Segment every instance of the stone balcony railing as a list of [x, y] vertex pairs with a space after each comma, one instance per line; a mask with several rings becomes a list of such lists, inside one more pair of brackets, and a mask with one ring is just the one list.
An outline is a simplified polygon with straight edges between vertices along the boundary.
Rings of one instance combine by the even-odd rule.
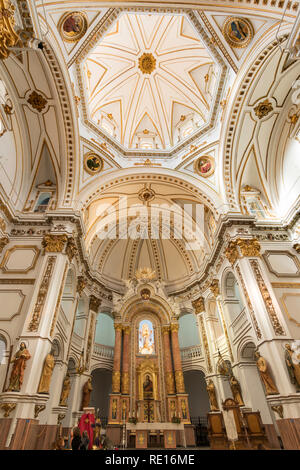
[[202, 357], [202, 353], [201, 346], [199, 345], [195, 346], [194, 346], [182, 348], [180, 349], [181, 355], [181, 360], [184, 361], [190, 360], [195, 358], [198, 359]]
[[109, 359], [113, 360], [114, 354], [114, 347], [98, 344], [96, 342], [94, 349], [94, 356], [97, 358]]

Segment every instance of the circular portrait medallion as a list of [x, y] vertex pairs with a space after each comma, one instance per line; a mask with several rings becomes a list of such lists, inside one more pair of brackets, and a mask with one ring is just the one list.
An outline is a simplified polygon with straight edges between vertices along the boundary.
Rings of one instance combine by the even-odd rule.
[[211, 176], [214, 172], [215, 168], [214, 160], [213, 157], [207, 155], [203, 155], [195, 161], [194, 168], [196, 172], [197, 173], [203, 177], [207, 177]]
[[247, 20], [243, 18], [231, 17], [224, 22], [222, 31], [224, 36], [226, 40], [232, 47], [239, 48], [243, 48], [247, 46], [250, 42], [253, 37], [254, 33], [253, 27], [251, 23]]
[[103, 168], [103, 162], [102, 158], [93, 152], [90, 152], [85, 155], [84, 160], [84, 168], [89, 174], [94, 175], [100, 172]]
[[59, 23], [59, 27], [60, 33], [64, 41], [69, 42], [76, 42], [81, 39], [87, 30], [88, 23], [87, 18], [85, 14], [81, 12], [68, 12], [62, 16]]

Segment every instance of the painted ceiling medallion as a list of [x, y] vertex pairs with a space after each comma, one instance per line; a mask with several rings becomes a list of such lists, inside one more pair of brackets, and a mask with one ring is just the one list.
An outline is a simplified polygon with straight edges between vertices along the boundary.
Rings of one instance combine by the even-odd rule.
[[252, 39], [254, 34], [254, 30], [252, 25], [249, 20], [242, 18], [233, 17], [229, 17], [225, 22], [222, 29], [223, 34], [226, 40], [232, 47], [237, 48], [242, 48], [247, 47]]
[[215, 165], [214, 158], [210, 156], [206, 155], [204, 155], [195, 161], [194, 168], [196, 173], [203, 177], [208, 177], [212, 175], [214, 173], [215, 169]]
[[138, 64], [139, 62], [138, 68], [145, 74], [150, 74], [155, 70], [156, 66], [156, 60], [152, 54], [153, 53], [144, 53], [139, 59]]
[[83, 36], [87, 30], [88, 24], [86, 15], [82, 12], [75, 11], [77, 12], [69, 12], [63, 15], [59, 22], [59, 30], [62, 37], [64, 41], [69, 42], [76, 42], [80, 40]]
[[143, 188], [138, 194], [139, 199], [143, 201], [144, 202], [149, 202], [154, 199], [155, 195], [155, 192], [150, 188]]
[[93, 152], [90, 152], [85, 155], [84, 160], [84, 168], [89, 174], [94, 175], [100, 172], [103, 168], [103, 162], [102, 158]]

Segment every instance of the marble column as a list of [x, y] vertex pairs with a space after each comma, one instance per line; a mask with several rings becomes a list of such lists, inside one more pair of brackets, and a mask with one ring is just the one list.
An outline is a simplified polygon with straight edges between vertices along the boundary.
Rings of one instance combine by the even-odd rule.
[[112, 380], [112, 393], [120, 393], [120, 380], [121, 372], [120, 374], [121, 366], [121, 356], [122, 334], [122, 325], [120, 324], [116, 324], [114, 325], [115, 329], [115, 336], [114, 359], [113, 367]]
[[130, 326], [124, 326], [123, 329], [124, 334], [123, 339], [123, 351], [122, 372], [122, 394], [129, 394], [129, 376], [130, 354], [130, 336], [131, 330]]
[[176, 389], [177, 393], [185, 393], [184, 379], [183, 376], [181, 359], [179, 343], [178, 335], [178, 331], [179, 327], [178, 323], [172, 323], [171, 326], [171, 337], [172, 345], [173, 357], [175, 376]]
[[163, 326], [162, 329], [163, 340], [164, 350], [164, 357], [165, 373], [167, 393], [169, 395], [175, 394], [175, 390], [174, 377], [172, 363], [171, 353], [170, 338], [170, 327], [168, 326]]

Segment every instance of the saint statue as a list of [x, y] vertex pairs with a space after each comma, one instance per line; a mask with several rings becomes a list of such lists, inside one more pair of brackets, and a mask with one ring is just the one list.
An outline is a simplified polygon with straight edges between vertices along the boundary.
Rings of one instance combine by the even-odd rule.
[[51, 379], [53, 371], [55, 365], [54, 360], [54, 349], [50, 349], [52, 350], [46, 356], [44, 364], [40, 381], [38, 389], [38, 393], [43, 394], [49, 394], [50, 384]]
[[285, 360], [288, 371], [290, 378], [292, 384], [296, 386], [297, 392], [300, 392], [300, 365], [299, 360], [295, 362], [294, 353], [290, 344], [286, 344], [285, 347]]
[[69, 373], [67, 372], [63, 383], [61, 395], [59, 405], [62, 406], [67, 406], [67, 401], [70, 391], [71, 387], [71, 383]]
[[210, 379], [207, 384], [207, 390], [209, 397], [211, 411], [218, 411], [219, 409], [216, 397], [216, 392], [214, 384], [214, 382]]
[[239, 383], [237, 379], [232, 375], [230, 379], [230, 384], [232, 392], [234, 399], [240, 406], [244, 406], [244, 402], [242, 397], [241, 388]]
[[255, 351], [256, 364], [260, 374], [263, 383], [265, 388], [265, 391], [266, 395], [270, 395], [279, 394], [279, 392], [270, 375], [267, 364], [266, 360], [262, 357], [258, 351], [256, 353]]
[[85, 384], [84, 383], [83, 390], [82, 399], [81, 410], [89, 406], [90, 398], [91, 393], [93, 389], [92, 384], [92, 380], [91, 376]]
[[11, 362], [14, 364], [11, 373], [9, 386], [7, 391], [20, 391], [23, 382], [24, 372], [26, 365], [26, 361], [32, 357], [28, 351], [24, 342], [22, 342], [19, 349]]

